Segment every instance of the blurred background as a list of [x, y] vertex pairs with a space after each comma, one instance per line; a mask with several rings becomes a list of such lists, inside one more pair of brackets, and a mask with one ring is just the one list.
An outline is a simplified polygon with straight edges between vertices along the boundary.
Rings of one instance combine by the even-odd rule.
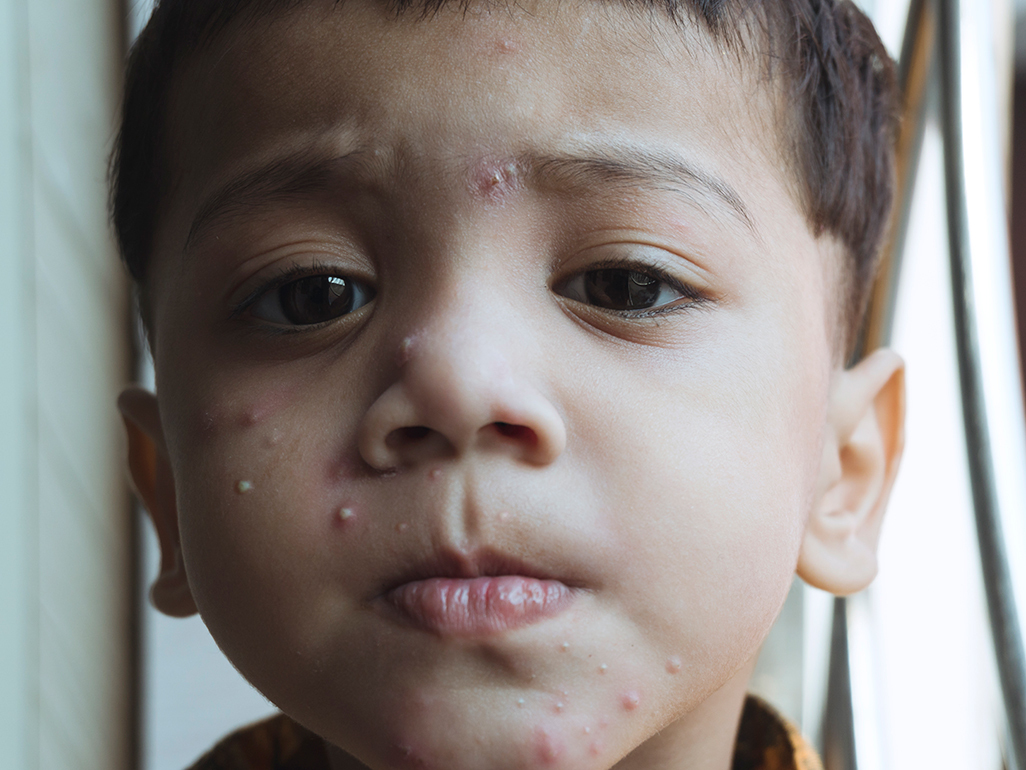
[[[106, 164], [116, 127], [122, 61], [152, 7], [146, 0], [0, 0], [0, 440], [0, 767], [16, 770], [181, 770], [226, 732], [274, 711], [226, 662], [198, 619], [172, 620], [154, 613], [144, 598], [159, 561], [152, 530], [130, 499], [122, 469], [124, 447], [114, 397], [126, 382], [152, 378], [131, 310], [129, 288], [115, 254], [106, 218]], [[899, 229], [892, 344], [908, 361], [907, 451], [882, 538], [880, 577], [868, 591], [838, 606], [832, 598], [796, 582], [777, 628], [765, 645], [752, 688], [774, 701], [824, 750], [829, 770], [1014, 768], [985, 595], [974, 510], [963, 418], [949, 261], [942, 109], [946, 84], [937, 65], [922, 68], [909, 148], [918, 161], [907, 166], [915, 191]], [[1007, 345], [987, 332], [981, 344], [998, 363], [984, 375], [1012, 399], [992, 437], [1006, 505], [1000, 524], [1020, 619], [1026, 595], [1026, 457], [1017, 347], [1011, 303], [1017, 291], [1021, 319], [1026, 320], [1026, 0], [964, 0], [977, 24], [974, 48], [963, 50], [963, 102], [986, 117], [983, 131], [970, 136], [969, 177], [994, 169], [988, 191], [966, 207], [987, 239], [977, 248], [996, 257], [974, 298], [1007, 327]], [[902, 52], [911, 0], [861, 0], [895, 58]]]

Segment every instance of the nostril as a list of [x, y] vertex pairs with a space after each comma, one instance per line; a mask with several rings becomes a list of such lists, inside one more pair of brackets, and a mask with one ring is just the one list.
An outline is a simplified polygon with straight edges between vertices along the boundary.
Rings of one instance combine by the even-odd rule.
[[533, 443], [537, 440], [535, 433], [532, 429], [526, 426], [502, 422], [497, 422], [493, 424], [498, 433], [503, 436], [518, 441], [527, 441]]
[[386, 440], [386, 444], [392, 448], [397, 448], [421, 441], [431, 433], [431, 429], [425, 426], [407, 426], [391, 431]]
[[456, 449], [446, 436], [436, 430], [426, 426], [413, 425], [393, 429], [386, 437], [385, 446], [390, 455], [398, 462], [393, 461], [392, 465], [404, 465], [427, 460], [452, 457], [456, 454]]

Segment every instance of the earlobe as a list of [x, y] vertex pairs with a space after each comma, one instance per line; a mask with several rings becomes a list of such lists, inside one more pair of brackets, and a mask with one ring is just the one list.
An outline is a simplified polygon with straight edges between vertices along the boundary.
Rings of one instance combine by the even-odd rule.
[[897, 471], [904, 444], [904, 371], [902, 359], [891, 350], [877, 350], [854, 367], [837, 374], [831, 390], [827, 432], [816, 499], [807, 524], [798, 563], [798, 575], [811, 585], [837, 595], [848, 595], [866, 588], [877, 573], [877, 544], [887, 500]]
[[150, 596], [152, 604], [160, 611], [170, 616], [185, 617], [197, 613], [186, 573], [181, 551], [173, 476], [166, 449], [156, 395], [135, 386], [124, 389], [117, 401], [125, 425], [128, 441], [128, 467], [136, 493], [147, 510], [155, 528], [160, 545], [160, 571], [151, 588]]

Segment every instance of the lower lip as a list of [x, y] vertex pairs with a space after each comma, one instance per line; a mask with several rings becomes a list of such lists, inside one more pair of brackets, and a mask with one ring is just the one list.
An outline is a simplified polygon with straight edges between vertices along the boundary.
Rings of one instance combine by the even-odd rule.
[[435, 578], [411, 582], [390, 591], [385, 597], [390, 604], [415, 625], [440, 635], [462, 637], [480, 637], [526, 626], [555, 615], [564, 610], [572, 600], [571, 590], [560, 581], [532, 579], [520, 576], [498, 576], [467, 579]]

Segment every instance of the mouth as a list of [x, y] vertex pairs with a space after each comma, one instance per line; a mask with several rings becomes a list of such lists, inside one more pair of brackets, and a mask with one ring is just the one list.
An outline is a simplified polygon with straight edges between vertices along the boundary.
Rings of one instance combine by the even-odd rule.
[[381, 602], [397, 619], [422, 630], [441, 636], [465, 638], [485, 637], [528, 626], [563, 612], [573, 601], [574, 591], [571, 586], [523, 563], [489, 553], [481, 553], [472, 557], [450, 554], [433, 559], [412, 570], [380, 595]]

